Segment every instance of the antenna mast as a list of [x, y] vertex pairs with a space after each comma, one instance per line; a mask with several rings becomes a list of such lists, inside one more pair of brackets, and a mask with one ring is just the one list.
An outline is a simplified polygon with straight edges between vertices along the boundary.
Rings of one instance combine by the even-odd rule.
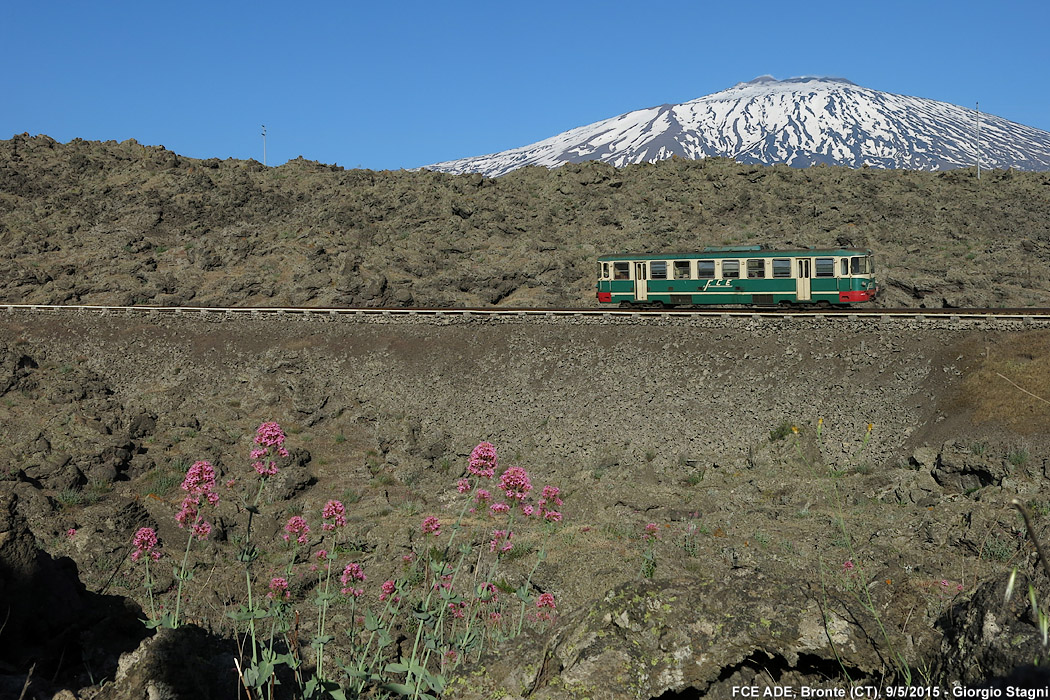
[[265, 125], [262, 125], [262, 134], [261, 132], [263, 143], [263, 165], [265, 166], [267, 165], [266, 144], [266, 129]]

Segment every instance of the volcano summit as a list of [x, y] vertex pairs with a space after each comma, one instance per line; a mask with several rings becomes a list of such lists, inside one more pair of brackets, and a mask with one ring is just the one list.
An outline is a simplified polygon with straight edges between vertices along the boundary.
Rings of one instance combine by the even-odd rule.
[[692, 159], [720, 156], [748, 164], [786, 164], [800, 168], [818, 164], [935, 171], [976, 165], [979, 153], [981, 167], [1041, 171], [1050, 169], [1050, 133], [949, 103], [867, 89], [844, 79], [805, 77], [780, 80], [765, 76], [686, 103], [645, 108], [567, 131], [537, 143], [497, 153], [427, 165], [430, 170], [454, 173], [474, 172], [496, 177], [527, 165], [554, 167], [569, 163], [597, 160], [617, 166], [668, 159], [674, 156]]

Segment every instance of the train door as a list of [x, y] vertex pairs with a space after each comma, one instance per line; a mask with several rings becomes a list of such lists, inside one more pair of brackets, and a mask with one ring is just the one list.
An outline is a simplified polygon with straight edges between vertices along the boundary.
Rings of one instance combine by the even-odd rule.
[[635, 301], [647, 301], [647, 291], [648, 267], [646, 262], [635, 262]]
[[800, 302], [806, 302], [811, 301], [811, 259], [802, 258], [798, 260], [798, 273], [796, 283], [796, 300]]

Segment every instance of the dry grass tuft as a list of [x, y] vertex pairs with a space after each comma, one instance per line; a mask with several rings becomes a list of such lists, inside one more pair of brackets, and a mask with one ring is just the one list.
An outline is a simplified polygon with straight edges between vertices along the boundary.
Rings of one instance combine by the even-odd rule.
[[1011, 335], [986, 346], [977, 365], [971, 370], [962, 385], [962, 403], [972, 410], [974, 421], [980, 423], [997, 423], [1022, 434], [1045, 432], [1050, 424], [1050, 331], [1034, 331], [1029, 333]]

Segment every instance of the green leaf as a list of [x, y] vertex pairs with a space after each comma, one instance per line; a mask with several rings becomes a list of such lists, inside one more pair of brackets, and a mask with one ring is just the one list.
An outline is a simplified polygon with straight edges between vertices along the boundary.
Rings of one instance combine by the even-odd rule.
[[439, 674], [433, 674], [428, 672], [424, 674], [424, 680], [430, 688], [432, 690], [439, 695], [442, 694], [445, 686], [445, 680], [443, 676]]
[[414, 695], [415, 691], [413, 687], [402, 683], [386, 683], [381, 686], [382, 689], [402, 695]]
[[396, 662], [392, 662], [387, 664], [384, 668], [384, 672], [389, 673], [406, 673], [409, 669], [408, 664], [400, 663]]
[[310, 646], [316, 649], [320, 649], [324, 646], [332, 642], [334, 638], [332, 635], [327, 635], [323, 636], [314, 637], [311, 641]]
[[366, 612], [364, 624], [366, 630], [372, 632], [380, 629], [380, 621], [371, 610]]

